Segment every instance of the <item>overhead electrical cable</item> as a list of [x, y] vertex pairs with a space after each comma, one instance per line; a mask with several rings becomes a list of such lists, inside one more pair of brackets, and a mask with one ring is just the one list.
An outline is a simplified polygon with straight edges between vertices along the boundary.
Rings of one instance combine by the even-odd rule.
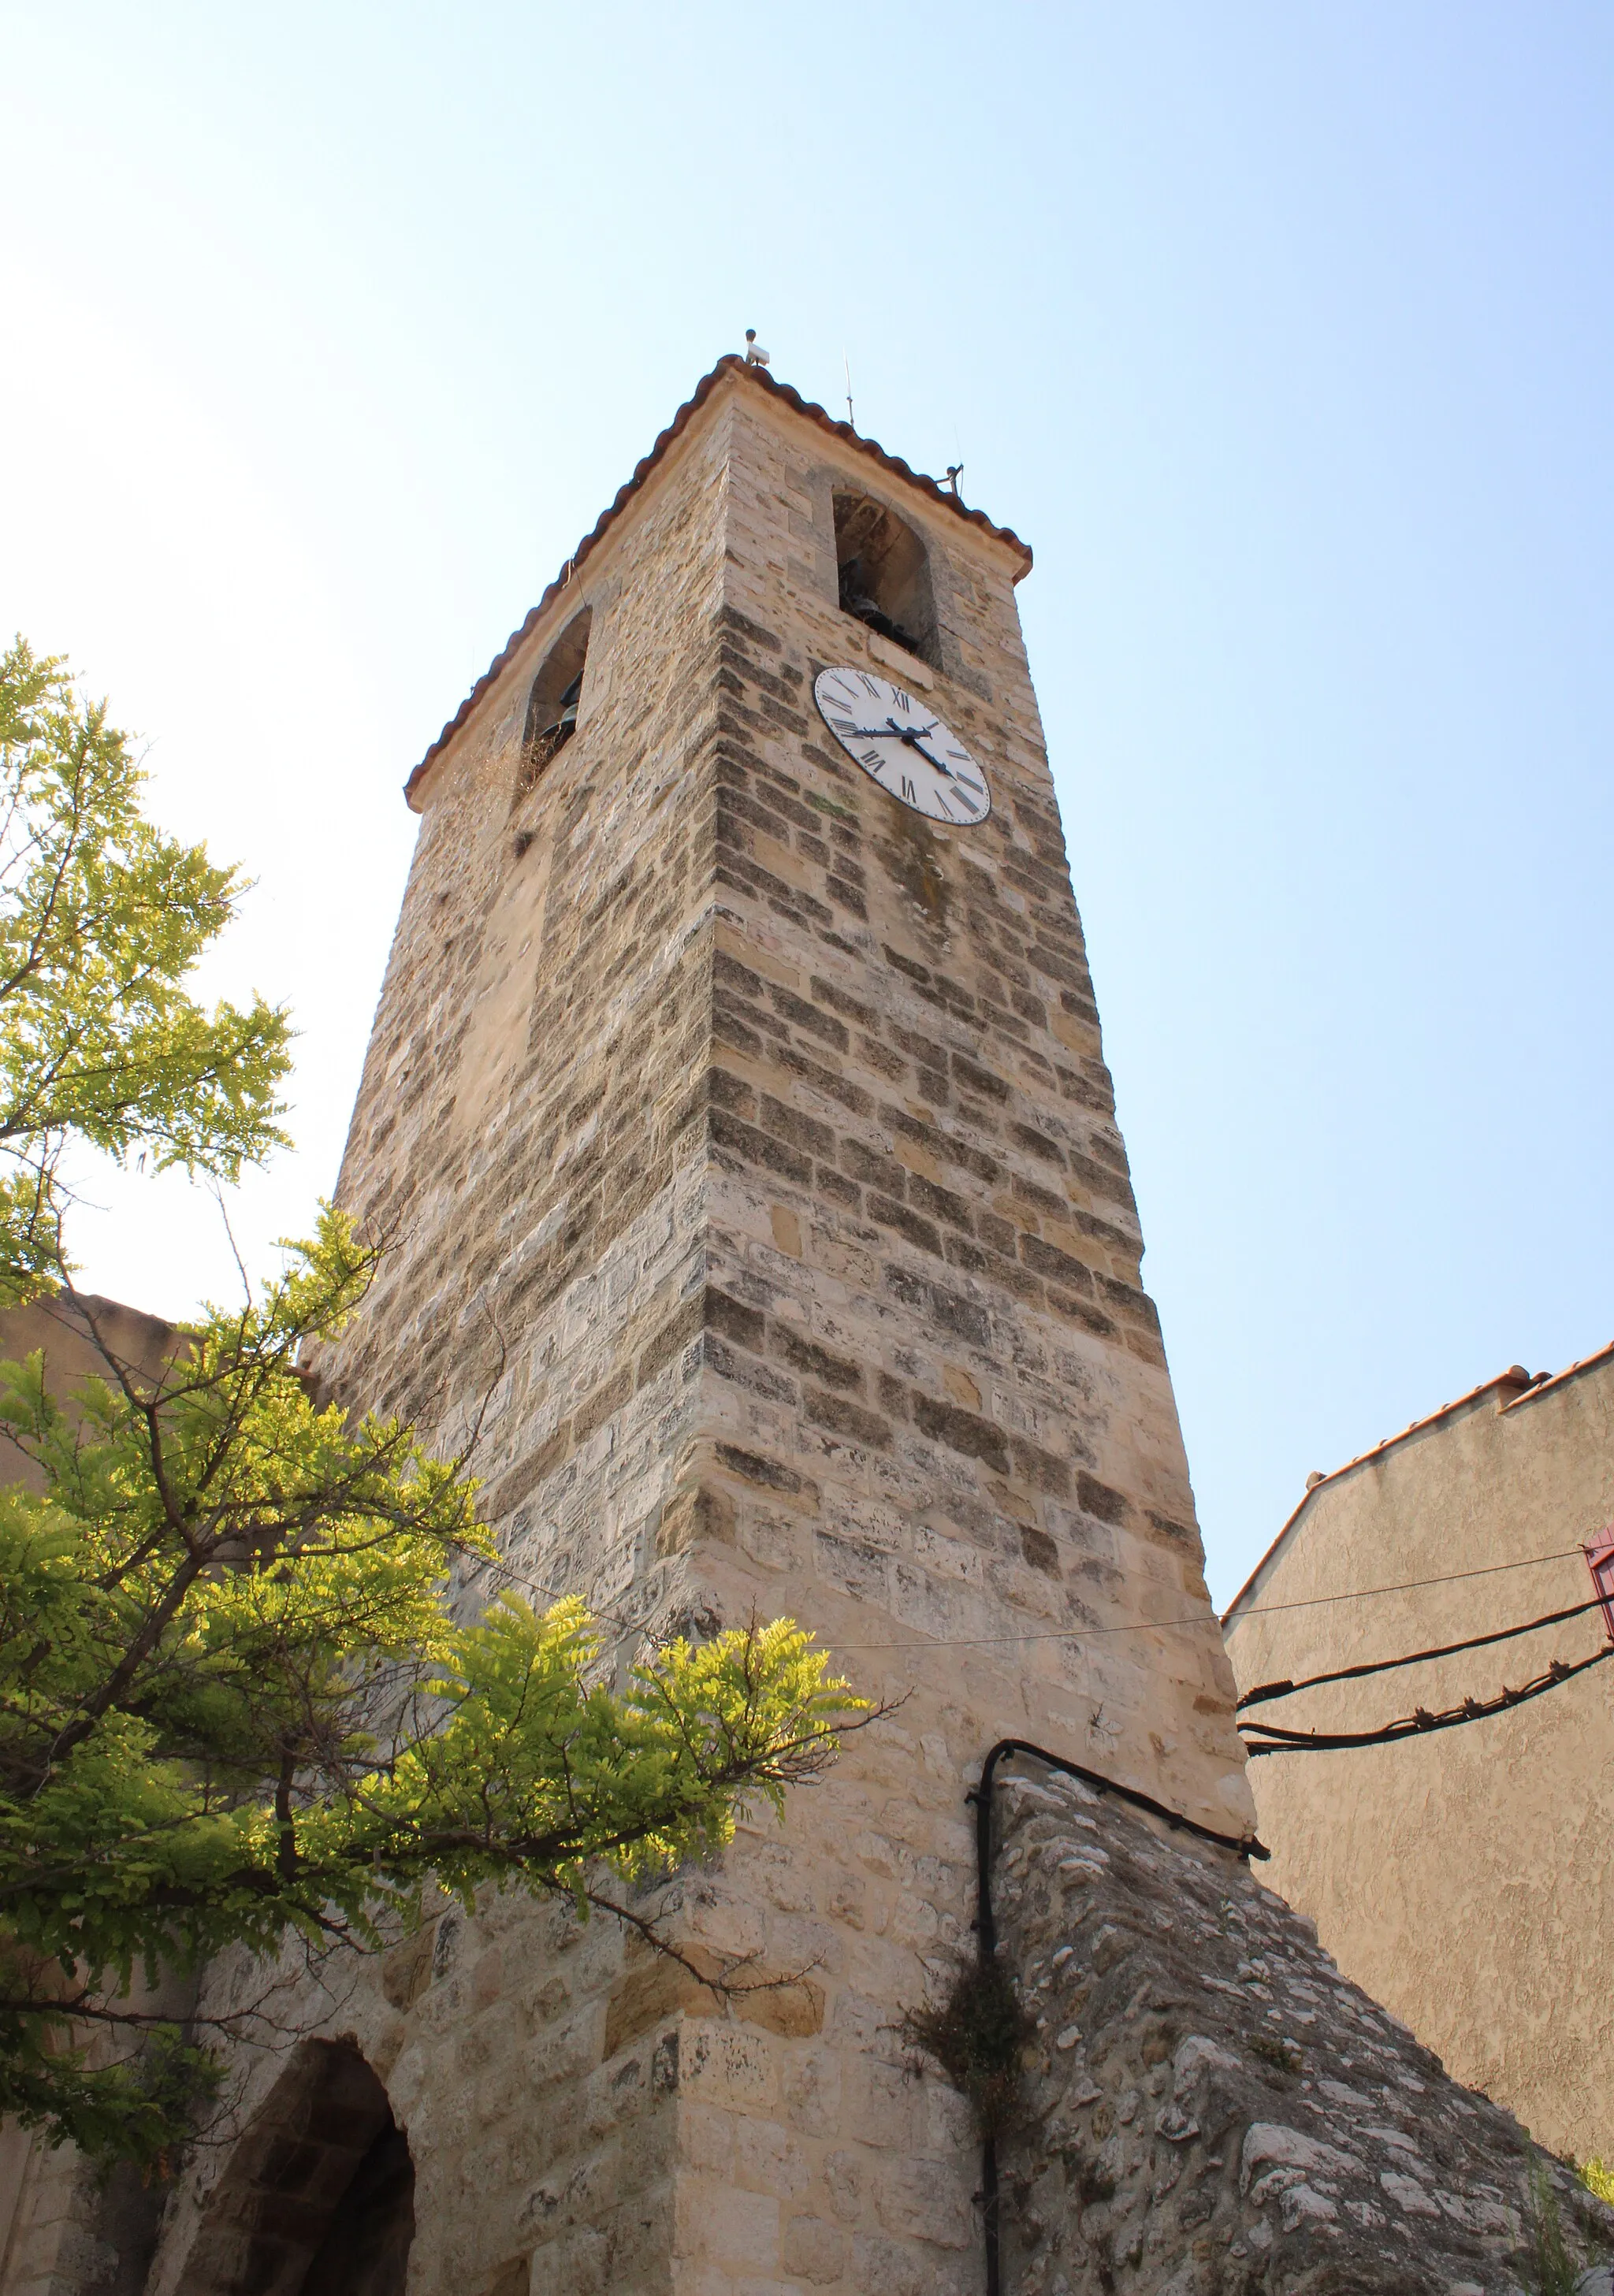
[[1286, 1697], [1319, 1685], [1371, 1676], [1440, 1659], [1519, 1637], [1603, 1608], [1603, 1598], [1596, 1595], [1586, 1602], [1505, 1628], [1442, 1646], [1421, 1650], [1402, 1656], [1359, 1664], [1295, 1680], [1284, 1679], [1256, 1686], [1239, 1699], [1236, 1712], [1255, 1704]]
[[1584, 1547], [1578, 1546], [1539, 1556], [1428, 1578], [1253, 1607], [1218, 1619], [1214, 1611], [1173, 1619], [1127, 1621], [1104, 1626], [1079, 1627], [1009, 1635], [951, 1637], [933, 1636], [859, 1645], [828, 1644], [836, 1654], [848, 1655], [892, 1650], [1017, 1644], [1045, 1641], [1073, 1642], [1116, 1634], [1162, 1632], [1182, 1627], [1211, 1624], [1224, 1628], [1229, 1618], [1245, 1619], [1422, 1589], [1584, 1556]]
[[1438, 1575], [1421, 1579], [1293, 1600], [1289, 1602], [1256, 1606], [1224, 1614], [1223, 1624], [1235, 1616], [1240, 1619], [1420, 1589], [1543, 1565], [1560, 1560], [1584, 1557], [1585, 1546], [1577, 1545], [1568, 1549], [1555, 1551], [1545, 1555]]
[[[1186, 1616], [1156, 1620], [1141, 1620], [1017, 1634], [968, 1636], [926, 1636], [863, 1644], [824, 1644], [833, 1655], [858, 1655], [900, 1650], [1017, 1645], [1045, 1641], [1073, 1643], [1119, 1635], [1167, 1632], [1181, 1628], [1226, 1625], [1213, 1611], [1200, 1611]], [[1229, 1614], [1240, 1620], [1422, 1589], [1584, 1556], [1584, 1546], [1577, 1546], [1538, 1556], [1428, 1578], [1253, 1607]], [[538, 1584], [503, 1558], [466, 1557], [474, 1570], [488, 1570], [547, 1603], [561, 1599], [563, 1591]], [[600, 1605], [598, 1616], [621, 1620], [624, 1636], [641, 1629], [626, 1622], [613, 1605]]]
[[[1546, 1672], [1517, 1690], [1505, 1689], [1491, 1701], [1464, 1700], [1460, 1705], [1433, 1713], [1420, 1709], [1377, 1730], [1355, 1733], [1313, 1733], [1284, 1731], [1278, 1726], [1263, 1722], [1239, 1725], [1248, 1755], [1352, 1749], [1383, 1744], [1487, 1718], [1542, 1695], [1614, 1656], [1614, 1643], [1605, 1643], [1589, 1657], [1573, 1664], [1554, 1659]], [[1254, 1729], [1264, 1733], [1259, 1738], [1247, 1734]]]

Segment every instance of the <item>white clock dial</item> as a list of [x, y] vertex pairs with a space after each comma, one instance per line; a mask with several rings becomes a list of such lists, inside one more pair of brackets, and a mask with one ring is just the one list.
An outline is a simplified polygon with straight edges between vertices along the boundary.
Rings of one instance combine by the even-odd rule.
[[887, 793], [926, 817], [953, 826], [975, 826], [986, 819], [992, 805], [985, 773], [937, 714], [917, 697], [862, 668], [844, 666], [824, 668], [815, 680], [814, 693], [819, 710], [839, 744]]

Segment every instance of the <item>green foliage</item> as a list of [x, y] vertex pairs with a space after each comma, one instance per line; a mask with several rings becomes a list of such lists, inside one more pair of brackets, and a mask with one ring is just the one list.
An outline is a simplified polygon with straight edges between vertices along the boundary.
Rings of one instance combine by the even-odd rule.
[[185, 977], [232, 914], [244, 888], [237, 873], [155, 830], [140, 811], [143, 777], [102, 704], [85, 705], [60, 659], [36, 656], [21, 637], [0, 659], [0, 1301], [39, 1293], [61, 1267], [62, 1151], [74, 1138], [121, 1159], [135, 1154], [228, 1179], [280, 1140], [276, 1091], [289, 1067], [287, 1018], [258, 998], [244, 1010], [221, 1002], [210, 1016], [185, 990]]
[[1593, 2195], [1607, 2205], [1614, 2208], [1614, 2169], [1599, 2156], [1594, 2155], [1578, 2166], [1577, 2173], [1582, 2182]]
[[[0, 1420], [46, 1480], [44, 1492], [0, 1488], [0, 2108], [104, 2148], [113, 2112], [80, 2064], [58, 2071], [74, 2014], [100, 2013], [137, 1972], [188, 1967], [229, 1943], [269, 1954], [287, 1934], [373, 1946], [417, 1917], [429, 1883], [471, 1906], [480, 1890], [509, 1883], [600, 1902], [589, 1876], [598, 1863], [628, 1879], [722, 1846], [745, 1793], [772, 1801], [823, 1766], [854, 1702], [788, 1620], [655, 1651], [614, 1694], [599, 1680], [600, 1637], [576, 1601], [538, 1611], [509, 1593], [462, 1625], [447, 1602], [453, 1580], [492, 1558], [469, 1481], [428, 1456], [399, 1423], [321, 1408], [294, 1359], [304, 1340], [338, 1331], [375, 1267], [341, 1214], [325, 1212], [317, 1235], [249, 1308], [208, 1313], [154, 1382], [115, 1357], [68, 1413], [46, 1393], [41, 1358], [0, 1366]], [[145, 2145], [174, 2142], [172, 2120], [147, 2081]]]
[[861, 1708], [789, 1620], [649, 1651], [613, 1692], [603, 1639], [576, 1601], [534, 1609], [512, 1592], [486, 1600], [501, 1570], [462, 1463], [432, 1458], [405, 1426], [321, 1401], [301, 1353], [339, 1333], [373, 1283], [378, 1259], [336, 1211], [247, 1305], [206, 1310], [157, 1367], [124, 1361], [67, 1276], [59, 1160], [70, 1142], [228, 1178], [277, 1141], [276, 1090], [287, 1068], [287, 1021], [262, 1003], [203, 1013], [182, 984], [238, 900], [240, 879], [149, 826], [124, 738], [20, 640], [0, 662], [0, 1304], [44, 1298], [98, 1349], [103, 1372], [65, 1405], [46, 1382], [45, 1355], [0, 1365], [0, 1451], [29, 1463], [37, 1489], [0, 1480], [0, 2112], [97, 2157], [161, 2168], [218, 2072], [204, 2046], [142, 2000], [222, 1948], [378, 1948], [419, 1920], [429, 1888], [471, 1907], [486, 1889], [554, 1891], [638, 1919], [605, 1888], [722, 1847], [747, 1797], [772, 1803], [827, 1763]]
[[143, 2030], [137, 2049], [110, 2063], [86, 2063], [82, 2051], [62, 2051], [60, 2025], [25, 2011], [0, 2009], [0, 2101], [24, 2127], [44, 2130], [52, 2143], [70, 2139], [99, 2163], [130, 2161], [147, 2177], [165, 2175], [202, 2108], [220, 2087], [220, 2067], [215, 2056], [185, 2040], [179, 2027], [165, 2021]]
[[1244, 2044], [1249, 2054], [1264, 2062], [1280, 2078], [1297, 2076], [1304, 2068], [1303, 2054], [1292, 2040], [1283, 2039], [1256, 2028], [1244, 2033]]
[[1573, 2296], [1581, 2271], [1572, 2258], [1564, 2237], [1558, 2199], [1550, 2177], [1538, 2158], [1532, 2155], [1528, 2173], [1528, 2201], [1526, 2218], [1531, 2256], [1532, 2296]]

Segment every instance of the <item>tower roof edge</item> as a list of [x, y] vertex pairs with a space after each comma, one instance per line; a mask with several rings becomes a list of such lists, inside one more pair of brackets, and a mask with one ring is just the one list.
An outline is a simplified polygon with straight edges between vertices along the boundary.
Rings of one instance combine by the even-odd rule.
[[416, 791], [431, 767], [492, 685], [553, 600], [569, 584], [721, 381], [733, 377], [760, 390], [918, 489], [948, 512], [1007, 545], [1021, 560], [1016, 583], [1032, 570], [1032, 548], [1011, 529], [998, 525], [979, 510], [969, 507], [929, 475], [915, 471], [911, 466], [769, 373], [735, 353], [723, 357], [702, 379], [546, 589], [411, 772], [404, 786], [405, 800], [417, 811]]

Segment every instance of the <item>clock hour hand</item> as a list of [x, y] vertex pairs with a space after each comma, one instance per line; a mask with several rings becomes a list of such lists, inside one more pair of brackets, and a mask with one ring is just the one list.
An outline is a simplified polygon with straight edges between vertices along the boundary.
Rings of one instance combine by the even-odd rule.
[[926, 737], [935, 732], [936, 721], [919, 726], [903, 726], [893, 717], [888, 717], [885, 727], [865, 727], [848, 725], [839, 728], [846, 739], [897, 740], [905, 747], [914, 750], [938, 774], [948, 780], [959, 778], [953, 769], [925, 746]]
[[920, 735], [917, 732], [905, 734], [902, 737], [905, 742], [944, 777], [951, 779], [956, 778], [951, 768], [926, 748]]
[[935, 730], [935, 721], [921, 728], [899, 726], [894, 718], [887, 718], [888, 736], [894, 735], [905, 746], [914, 750], [944, 777], [953, 778], [951, 769], [941, 760], [934, 757], [923, 745], [924, 736]]

